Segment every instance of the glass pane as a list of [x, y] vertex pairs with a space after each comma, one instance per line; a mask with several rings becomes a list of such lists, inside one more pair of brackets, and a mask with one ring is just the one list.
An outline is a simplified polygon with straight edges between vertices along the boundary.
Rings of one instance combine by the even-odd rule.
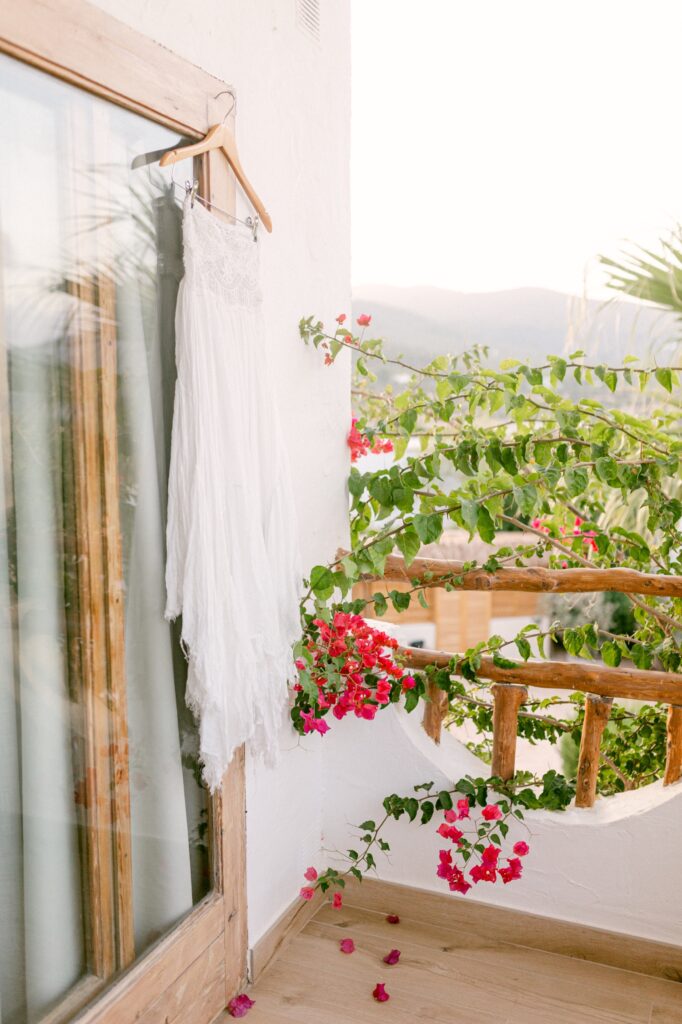
[[[36, 1021], [75, 985], [114, 974], [183, 916], [209, 890], [207, 797], [198, 780], [196, 727], [184, 703], [186, 665], [175, 628], [164, 621], [165, 514], [174, 381], [174, 311], [183, 263], [178, 189], [158, 166], [158, 152], [178, 142], [173, 133], [2, 55], [0, 66], [0, 438], [0, 1024]], [[176, 182], [191, 176], [191, 167], [175, 165]]]

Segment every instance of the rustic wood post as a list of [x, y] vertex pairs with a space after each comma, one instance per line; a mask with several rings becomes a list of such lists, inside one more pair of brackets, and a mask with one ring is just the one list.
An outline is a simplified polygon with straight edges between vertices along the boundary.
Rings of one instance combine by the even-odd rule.
[[427, 695], [430, 700], [426, 701], [422, 725], [427, 734], [436, 744], [440, 744], [442, 723], [447, 707], [447, 694], [432, 682], [428, 682], [427, 687]]
[[682, 705], [670, 705], [668, 710], [667, 725], [667, 735], [666, 762], [664, 778], [664, 785], [669, 785], [678, 782], [682, 773]]
[[528, 688], [522, 685], [494, 683], [491, 687], [494, 702], [493, 717], [493, 744], [491, 774], [506, 781], [513, 777], [515, 770], [515, 756], [516, 752], [518, 712], [520, 707], [528, 698]]
[[578, 764], [576, 798], [575, 803], [577, 807], [592, 807], [596, 799], [597, 780], [600, 761], [600, 748], [601, 738], [609, 717], [613, 700], [593, 694], [587, 693], [585, 700], [585, 714], [581, 738]]

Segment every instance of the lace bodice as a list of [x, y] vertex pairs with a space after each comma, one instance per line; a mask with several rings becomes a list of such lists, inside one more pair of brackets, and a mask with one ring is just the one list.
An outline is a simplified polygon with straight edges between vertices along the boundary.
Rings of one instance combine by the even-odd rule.
[[183, 245], [185, 252], [185, 275], [193, 288], [210, 293], [230, 305], [245, 308], [257, 308], [263, 303], [259, 280], [259, 249], [247, 227], [240, 224], [231, 224], [210, 213], [196, 200], [193, 206], [188, 198], [184, 205], [183, 228]]

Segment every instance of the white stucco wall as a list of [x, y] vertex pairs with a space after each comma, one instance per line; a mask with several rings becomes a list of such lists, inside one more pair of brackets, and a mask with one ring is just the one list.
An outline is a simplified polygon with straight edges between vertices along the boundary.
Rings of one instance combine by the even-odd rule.
[[[327, 560], [347, 538], [345, 483], [349, 465], [345, 435], [350, 419], [349, 367], [344, 362], [326, 369], [320, 355], [303, 347], [296, 328], [302, 315], [316, 314], [328, 320], [350, 306], [349, 162], [350, 88], [349, 1], [321, 2], [321, 41], [316, 41], [297, 27], [295, 0], [96, 0], [99, 7], [233, 86], [238, 96], [237, 135], [243, 164], [273, 218], [273, 235], [261, 232], [262, 279], [271, 358], [281, 399], [280, 408], [295, 480], [305, 566]], [[319, 861], [322, 819], [322, 748], [311, 741], [299, 744], [289, 729], [282, 737], [283, 759], [276, 773], [248, 765], [248, 886], [250, 942], [255, 941], [295, 897], [306, 865]]]

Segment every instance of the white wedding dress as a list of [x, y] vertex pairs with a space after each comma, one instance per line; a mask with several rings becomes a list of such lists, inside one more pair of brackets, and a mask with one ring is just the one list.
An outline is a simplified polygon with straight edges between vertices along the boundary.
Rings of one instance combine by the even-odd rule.
[[189, 662], [187, 701], [199, 719], [204, 780], [212, 791], [218, 786], [236, 748], [245, 742], [271, 765], [277, 761], [278, 737], [287, 703], [287, 685], [295, 676], [291, 647], [300, 632], [299, 609], [301, 578], [297, 525], [289, 471], [265, 349], [257, 245], [246, 228], [219, 220], [199, 204], [185, 201], [183, 224], [185, 274], [180, 290], [176, 315], [176, 348], [177, 378], [172, 435], [167, 532], [167, 619], [182, 615], [182, 640]]

